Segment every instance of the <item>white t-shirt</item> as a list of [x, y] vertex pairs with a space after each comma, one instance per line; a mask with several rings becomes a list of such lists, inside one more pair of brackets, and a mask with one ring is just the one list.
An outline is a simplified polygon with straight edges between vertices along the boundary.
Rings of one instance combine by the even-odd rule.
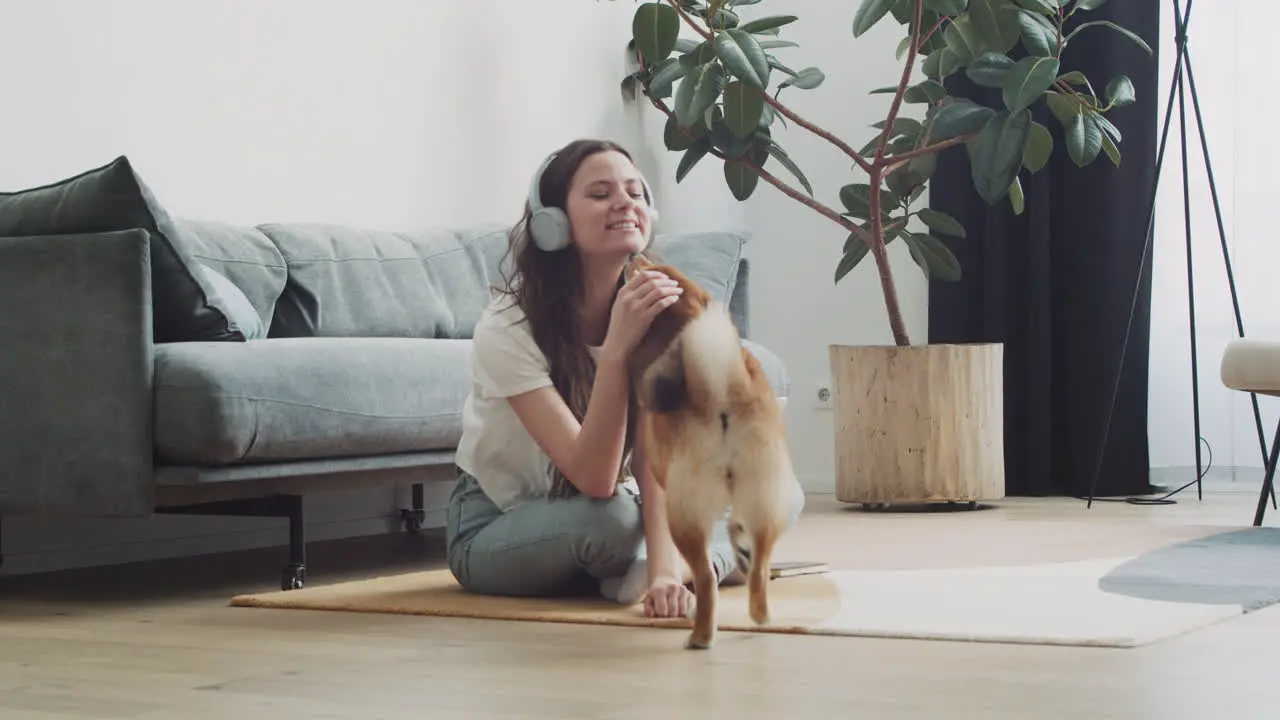
[[[535, 342], [523, 312], [511, 297], [497, 296], [484, 310], [474, 331], [471, 361], [472, 388], [464, 404], [462, 416], [462, 436], [456, 452], [456, 462], [461, 469], [474, 476], [491, 500], [504, 512], [529, 499], [545, 497], [552, 487], [549, 458], [528, 432], [506, 398], [553, 384], [548, 361]], [[589, 348], [595, 358], [599, 348]]]

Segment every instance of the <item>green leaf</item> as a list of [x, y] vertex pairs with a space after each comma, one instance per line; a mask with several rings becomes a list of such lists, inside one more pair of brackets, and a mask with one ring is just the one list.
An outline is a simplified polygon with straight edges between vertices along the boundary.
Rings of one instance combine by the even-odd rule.
[[1007, 54], [1018, 42], [1020, 35], [1020, 29], [1013, 13], [1007, 12], [1012, 7], [1007, 0], [970, 0], [967, 14], [958, 20], [968, 19], [971, 23], [972, 37], [975, 41], [975, 55], [993, 51]]
[[1094, 112], [1093, 117], [1095, 122], [1099, 125], [1103, 132], [1107, 134], [1117, 143], [1122, 142], [1121, 131], [1103, 115]]
[[1015, 113], [1027, 108], [1053, 85], [1060, 67], [1060, 61], [1055, 57], [1029, 56], [1017, 61], [1004, 80], [1002, 99], [1009, 112]]
[[924, 0], [924, 7], [940, 14], [954, 17], [959, 15], [964, 12], [968, 4], [968, 0]]
[[1098, 124], [1094, 122], [1092, 114], [1081, 111], [1076, 113], [1066, 128], [1066, 140], [1069, 155], [1078, 167], [1085, 167], [1094, 161], [1101, 150], [1103, 133]]
[[921, 221], [933, 232], [962, 238], [966, 238], [966, 231], [960, 222], [950, 215], [934, 209], [922, 209], [917, 214]]
[[668, 96], [675, 81], [683, 77], [685, 72], [678, 59], [674, 57], [668, 57], [653, 68], [649, 82], [650, 94], [655, 97], [664, 98]]
[[720, 65], [716, 63], [708, 63], [697, 68], [681, 82], [676, 94], [674, 111], [680, 124], [687, 127], [699, 121], [705, 111], [711, 107], [722, 90], [725, 79]]
[[966, 99], [958, 98], [938, 110], [930, 130], [931, 140], [938, 142], [980, 131], [995, 114], [994, 110]]
[[1108, 0], [1077, 0], [1076, 7], [1081, 10], [1091, 11], [1098, 9], [1107, 4]]
[[903, 101], [907, 103], [935, 103], [947, 97], [947, 91], [942, 84], [932, 79], [928, 79], [907, 88], [904, 94]]
[[703, 41], [697, 45], [691, 50], [680, 56], [679, 61], [686, 74], [698, 67], [714, 60], [716, 56], [715, 51], [711, 44], [707, 41]]
[[[960, 17], [948, 24], [942, 32], [946, 45], [956, 57], [958, 64], [967, 65], [983, 52], [982, 46], [973, 29], [971, 18], [967, 15]], [[991, 52], [997, 51], [992, 47]]]
[[[867, 220], [870, 216], [870, 185], [866, 183], [851, 183], [842, 187], [839, 192], [840, 201], [847, 211], [846, 215]], [[880, 192], [881, 215], [887, 215], [890, 210], [896, 203], [896, 198], [893, 193], [882, 188]]]
[[843, 255], [837, 265], [834, 276], [834, 282], [838, 283], [864, 259], [869, 252], [869, 245], [856, 234], [851, 233]]
[[702, 128], [694, 128], [682, 129], [674, 117], [668, 117], [664, 127], [664, 144], [667, 149], [673, 151], [684, 151], [691, 147], [698, 138], [706, 133]]
[[929, 277], [951, 282], [959, 281], [962, 276], [961, 268], [958, 260], [946, 245], [932, 235], [921, 233], [909, 233], [904, 236], [913, 257]]
[[986, 202], [993, 204], [1005, 196], [1020, 167], [1023, 153], [1032, 120], [1030, 110], [1024, 109], [1014, 112], [993, 114], [973, 143], [973, 160], [971, 164], [971, 172], [976, 191]]
[[749, 198], [758, 185], [759, 177], [746, 163], [732, 159], [726, 159], [723, 165], [724, 177], [734, 198], [740, 201], [744, 201]]
[[799, 44], [793, 41], [775, 40], [777, 39], [770, 39], [768, 40], [760, 40], [759, 44], [762, 49], [772, 49], [786, 47], [799, 47]]
[[922, 72], [928, 78], [935, 80], [940, 80], [949, 76], [958, 70], [962, 64], [960, 57], [950, 48], [944, 46], [926, 57], [922, 65]]
[[1110, 21], [1099, 20], [1083, 23], [1075, 28], [1066, 38], [1068, 41], [1086, 28], [1093, 26], [1104, 26], [1114, 30], [1124, 35], [1144, 49], [1150, 55], [1154, 55], [1152, 48], [1139, 36], [1131, 31]]
[[1052, 135], [1048, 128], [1038, 122], [1032, 121], [1030, 127], [1022, 153], [1022, 165], [1033, 174], [1044, 168], [1051, 156], [1053, 148], [1053, 140]]
[[1123, 107], [1132, 104], [1136, 99], [1136, 93], [1132, 82], [1126, 75], [1117, 75], [1111, 79], [1106, 88], [1106, 95], [1110, 106], [1115, 107]]
[[936, 154], [926, 154], [915, 158], [887, 175], [884, 179], [885, 186], [897, 197], [907, 196], [917, 188], [925, 183], [936, 168]]
[[771, 54], [765, 54], [768, 60], [769, 66], [782, 72], [794, 78], [798, 73], [794, 70], [784, 64]]
[[716, 34], [714, 46], [717, 55], [730, 73], [753, 87], [762, 90], [767, 88], [769, 73], [769, 62], [758, 41], [749, 33], [739, 28], [722, 31]]
[[1052, 14], [1056, 14], [1057, 6], [1053, 0], [1015, 0], [1016, 4], [1022, 8], [1031, 11], [1047, 15]]
[[638, 7], [633, 17], [632, 26], [633, 38], [646, 63], [655, 63], [666, 58], [675, 48], [681, 22], [678, 12], [671, 6], [661, 2], [647, 2]]
[[1104, 133], [1101, 139], [1103, 150], [1116, 167], [1121, 166], [1121, 154], [1111, 137]]
[[[739, 25], [740, 19], [734, 12], [726, 9], [720, 8], [709, 21], [709, 26], [716, 31], [735, 28]], [[704, 8], [700, 7], [694, 9], [694, 13], [704, 18], [708, 17], [709, 8]]]
[[813, 194], [813, 190], [808, 179], [790, 156], [786, 153], [784, 149], [775, 142], [771, 141], [768, 147], [769, 154], [773, 157], [797, 178], [806, 191], [811, 197]]
[[1076, 70], [1060, 75], [1058, 79], [1073, 86], [1082, 87], [1089, 87], [1090, 85], [1088, 80], [1084, 73], [1078, 70]]
[[698, 47], [701, 43], [700, 41], [690, 38], [678, 38], [675, 44], [675, 50], [682, 53], [687, 53]]
[[[906, 117], [897, 117], [894, 121], [892, 129], [890, 133], [890, 137], [903, 136], [910, 137], [913, 141], [920, 135], [923, 130], [923, 126], [920, 121], [914, 118]], [[871, 127], [882, 130], [885, 126], [885, 121], [881, 120], [873, 124]]]
[[[791, 15], [778, 15], [764, 17], [742, 24], [738, 29], [750, 33], [756, 33], [775, 29], [791, 23], [797, 20], [797, 16]], [[735, 4], [740, 5], [743, 3], [736, 3]]]
[[853, 36], [860, 37], [884, 17], [894, 4], [895, 0], [862, 0], [855, 14], [853, 22]]
[[966, 67], [966, 74], [972, 81], [981, 86], [995, 88], [1002, 87], [1005, 77], [1010, 69], [1015, 68], [1015, 62], [1004, 54], [993, 52], [988, 52], [977, 58]]
[[753, 140], [748, 137], [740, 137], [733, 132], [723, 118], [712, 121], [710, 134], [713, 146], [726, 156], [731, 158], [744, 156], [752, 148]]
[[815, 67], [807, 67], [794, 74], [792, 78], [781, 83], [778, 89], [780, 89], [791, 86], [802, 89], [813, 89], [821, 85], [825, 79], [825, 74], [819, 69]]
[[1080, 109], [1081, 105], [1074, 95], [1056, 92], [1046, 95], [1046, 102], [1051, 112], [1065, 129], [1071, 120]]
[[681, 182], [687, 175], [710, 150], [711, 146], [711, 141], [709, 137], [703, 136], [693, 143], [694, 144], [685, 151], [678, 165], [676, 173], [676, 179], [677, 183]]
[[1018, 10], [1018, 20], [1022, 44], [1030, 54], [1044, 56], [1056, 56], [1058, 52], [1058, 32], [1056, 26], [1042, 16], [1027, 10]]
[[746, 138], [756, 130], [760, 121], [765, 105], [763, 95], [740, 81], [733, 81], [727, 85], [724, 91], [724, 121], [732, 133], [739, 138]]
[[1015, 177], [1009, 188], [1009, 198], [1012, 209], [1015, 215], [1021, 215], [1025, 209], [1025, 199], [1022, 186], [1019, 177]]

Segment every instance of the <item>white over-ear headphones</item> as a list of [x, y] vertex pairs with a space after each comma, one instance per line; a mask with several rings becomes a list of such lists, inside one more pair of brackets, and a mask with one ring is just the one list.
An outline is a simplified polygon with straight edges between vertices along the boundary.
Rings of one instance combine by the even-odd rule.
[[[543, 251], [554, 252], [567, 248], [571, 240], [571, 229], [569, 220], [562, 208], [543, 206], [540, 195], [540, 185], [543, 174], [555, 157], [555, 152], [546, 159], [533, 176], [529, 191], [528, 201], [531, 211], [531, 215], [528, 225], [528, 231], [537, 247]], [[653, 192], [642, 175], [641, 180], [648, 206], [647, 212], [651, 229], [658, 221], [658, 212], [654, 205]]]

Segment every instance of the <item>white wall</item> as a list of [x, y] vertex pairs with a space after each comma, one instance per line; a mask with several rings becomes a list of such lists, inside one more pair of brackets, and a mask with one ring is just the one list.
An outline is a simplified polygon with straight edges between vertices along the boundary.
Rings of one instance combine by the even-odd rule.
[[[1280, 20], [1280, 5], [1262, 0], [1241, 0], [1194, 7], [1190, 23], [1192, 66], [1246, 333], [1250, 337], [1280, 337], [1280, 318], [1273, 312], [1280, 294], [1275, 272], [1280, 256], [1275, 236], [1272, 168], [1280, 154], [1267, 139], [1274, 99], [1260, 90], [1270, 82], [1267, 28]], [[1178, 107], [1176, 101], [1157, 199], [1152, 312], [1149, 418], [1152, 467], [1195, 467], [1188, 305], [1186, 247]], [[1214, 468], [1263, 466], [1249, 397], [1224, 388], [1219, 373], [1222, 350], [1236, 334], [1228, 283], [1189, 87], [1187, 96], [1188, 160], [1199, 371], [1201, 433], [1211, 449], [1202, 448], [1202, 462], [1208, 463], [1210, 450]], [[1162, 3], [1162, 56], [1159, 92], [1161, 123], [1174, 67], [1173, 3]], [[1268, 444], [1278, 412], [1276, 401], [1259, 397]], [[1211, 44], [1230, 49], [1208, 53]]]

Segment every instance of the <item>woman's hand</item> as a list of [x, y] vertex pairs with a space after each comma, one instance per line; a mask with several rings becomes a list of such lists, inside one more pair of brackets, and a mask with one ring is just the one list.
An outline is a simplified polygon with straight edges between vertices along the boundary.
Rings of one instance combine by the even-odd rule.
[[659, 271], [641, 269], [620, 289], [612, 308], [609, 327], [604, 343], [603, 351], [616, 353], [616, 357], [628, 356], [647, 331], [654, 317], [675, 302], [684, 291], [678, 283]]
[[692, 609], [694, 601], [694, 595], [684, 584], [673, 578], [657, 578], [650, 586], [644, 598], [644, 611], [646, 617], [657, 618], [677, 618], [686, 617]]

